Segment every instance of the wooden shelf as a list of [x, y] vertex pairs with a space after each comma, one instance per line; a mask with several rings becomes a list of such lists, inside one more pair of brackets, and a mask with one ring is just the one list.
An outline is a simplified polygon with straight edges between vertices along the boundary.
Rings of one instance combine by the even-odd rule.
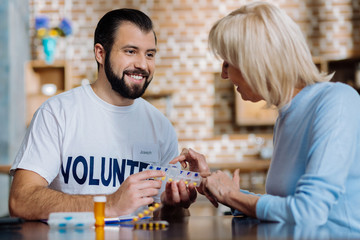
[[147, 100], [148, 101], [166, 116], [169, 117], [171, 116], [171, 112], [173, 108], [172, 105], [172, 96], [174, 92], [173, 90], [169, 90], [153, 91], [151, 88], [146, 90], [143, 96], [143, 98]]
[[261, 126], [274, 125], [275, 122], [279, 112], [275, 109], [271, 109], [265, 108], [266, 102], [264, 101], [260, 101], [255, 103], [248, 101], [244, 101], [239, 93], [235, 90], [235, 107], [236, 107], [235, 111], [236, 123], [240, 126]]
[[360, 62], [360, 56], [355, 56], [343, 59], [329, 59], [321, 57], [314, 57], [313, 60], [318, 67], [320, 71], [328, 73], [335, 73], [333, 79], [330, 81], [335, 82], [342, 82], [347, 84], [355, 88], [360, 93], [360, 83], [356, 79], [356, 75], [357, 67]]
[[41, 60], [33, 60], [26, 63], [25, 76], [25, 87], [27, 104], [26, 121], [26, 125], [29, 125], [33, 116], [33, 115], [43, 102], [47, 100], [50, 96], [42, 94], [41, 89], [44, 84], [52, 84], [56, 85], [57, 90], [54, 95], [68, 90], [72, 88], [71, 79], [71, 72], [69, 64], [63, 60], [57, 60], [52, 64], [50, 65]]
[[175, 91], [173, 90], [166, 90], [154, 91], [150, 89], [147, 89], [144, 94], [143, 97], [147, 99], [148, 98], [165, 98], [170, 96], [174, 94]]
[[0, 165], [0, 174], [4, 174], [9, 175], [9, 172], [11, 168], [11, 165]]
[[234, 161], [230, 162], [209, 162], [208, 164], [211, 169], [216, 170], [216, 169], [223, 170], [228, 170], [232, 172], [236, 170], [236, 169], [240, 169], [241, 174], [242, 173], [257, 172], [267, 172], [269, 168], [271, 160], [267, 159], [261, 159], [250, 158], [235, 162]]

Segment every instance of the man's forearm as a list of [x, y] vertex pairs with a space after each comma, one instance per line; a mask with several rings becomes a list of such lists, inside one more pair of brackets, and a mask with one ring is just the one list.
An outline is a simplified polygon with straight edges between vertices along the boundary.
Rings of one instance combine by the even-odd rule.
[[[35, 172], [27, 170], [20, 169], [15, 172], [10, 193], [9, 206], [10, 214], [27, 219], [46, 219], [51, 212], [73, 212], [93, 211], [93, 195], [72, 195], [49, 189], [47, 180]], [[164, 173], [154, 170], [152, 171], [146, 171], [134, 174], [130, 176], [124, 181], [119, 189], [115, 192], [106, 196], [107, 198], [105, 209], [105, 213], [107, 217], [113, 217], [130, 214], [140, 207], [150, 204], [153, 200], [152, 196], [141, 195], [143, 189], [149, 189], [150, 194], [156, 195], [161, 186], [161, 181], [152, 181], [146, 180], [150, 178], [162, 177]]]
[[[88, 195], [73, 195], [67, 194], [50, 189], [46, 187], [40, 186], [34, 186], [27, 188], [17, 189], [17, 193], [13, 193], [9, 203], [10, 207], [10, 215], [16, 216], [31, 220], [43, 219], [47, 219], [51, 212], [72, 212], [93, 211], [93, 203], [92, 196]], [[21, 196], [19, 193], [20, 190]]]

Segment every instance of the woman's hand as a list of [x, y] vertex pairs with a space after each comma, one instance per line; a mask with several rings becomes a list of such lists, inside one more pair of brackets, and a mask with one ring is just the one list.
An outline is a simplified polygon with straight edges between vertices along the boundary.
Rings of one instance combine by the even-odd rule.
[[179, 156], [170, 161], [170, 164], [174, 164], [178, 162], [180, 162], [183, 168], [186, 168], [189, 164], [189, 170], [195, 172], [199, 172], [202, 177], [205, 177], [210, 175], [210, 171], [209, 167], [206, 162], [205, 156], [197, 152], [190, 148], [191, 149], [184, 148]]
[[232, 180], [226, 173], [219, 170], [215, 172], [211, 173], [211, 175], [203, 179], [201, 187], [206, 197], [211, 201], [216, 208], [218, 203], [214, 204], [215, 201], [223, 204], [229, 206], [229, 201], [231, 193], [238, 193], [240, 189], [240, 180], [239, 169], [235, 169], [234, 174]]
[[[199, 172], [200, 176], [204, 178], [210, 175], [210, 171], [209, 167], [206, 162], [205, 156], [191, 149], [184, 148], [179, 156], [170, 161], [170, 164], [174, 164], [178, 162], [180, 162], [183, 168], [186, 168], [189, 164], [189, 170], [195, 172]], [[203, 193], [202, 183], [201, 182], [200, 186], [196, 187], [197, 190], [200, 194], [205, 195], [204, 191]], [[215, 205], [216, 203], [217, 205], [216, 201], [211, 202]]]
[[[215, 205], [219, 202], [227, 206], [238, 210], [248, 216], [256, 218], [256, 206], [259, 196], [249, 194], [245, 194], [240, 191], [240, 186], [239, 179], [240, 181], [239, 169], [235, 170], [232, 180], [226, 173], [221, 171], [217, 171], [213, 173], [209, 176], [203, 180], [202, 187], [206, 197]], [[216, 204], [213, 202], [216, 201]]]

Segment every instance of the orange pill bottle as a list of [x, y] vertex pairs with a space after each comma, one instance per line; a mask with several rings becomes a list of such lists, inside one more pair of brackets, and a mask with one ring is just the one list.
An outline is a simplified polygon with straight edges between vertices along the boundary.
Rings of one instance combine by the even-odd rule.
[[95, 225], [96, 227], [100, 227], [105, 225], [105, 210], [106, 196], [96, 196], [93, 198], [94, 202], [94, 207]]

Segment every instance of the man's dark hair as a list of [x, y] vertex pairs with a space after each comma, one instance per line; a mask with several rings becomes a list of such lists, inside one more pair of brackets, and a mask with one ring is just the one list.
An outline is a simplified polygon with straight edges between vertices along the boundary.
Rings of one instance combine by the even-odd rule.
[[115, 40], [115, 34], [120, 25], [125, 22], [129, 22], [137, 26], [141, 30], [146, 33], [153, 31], [155, 39], [155, 43], [157, 43], [156, 35], [153, 29], [153, 25], [151, 19], [147, 15], [140, 11], [135, 9], [121, 8], [123, 9], [118, 9], [110, 11], [103, 16], [98, 23], [94, 35], [94, 46], [98, 43], [104, 47], [106, 53], [110, 52]]

